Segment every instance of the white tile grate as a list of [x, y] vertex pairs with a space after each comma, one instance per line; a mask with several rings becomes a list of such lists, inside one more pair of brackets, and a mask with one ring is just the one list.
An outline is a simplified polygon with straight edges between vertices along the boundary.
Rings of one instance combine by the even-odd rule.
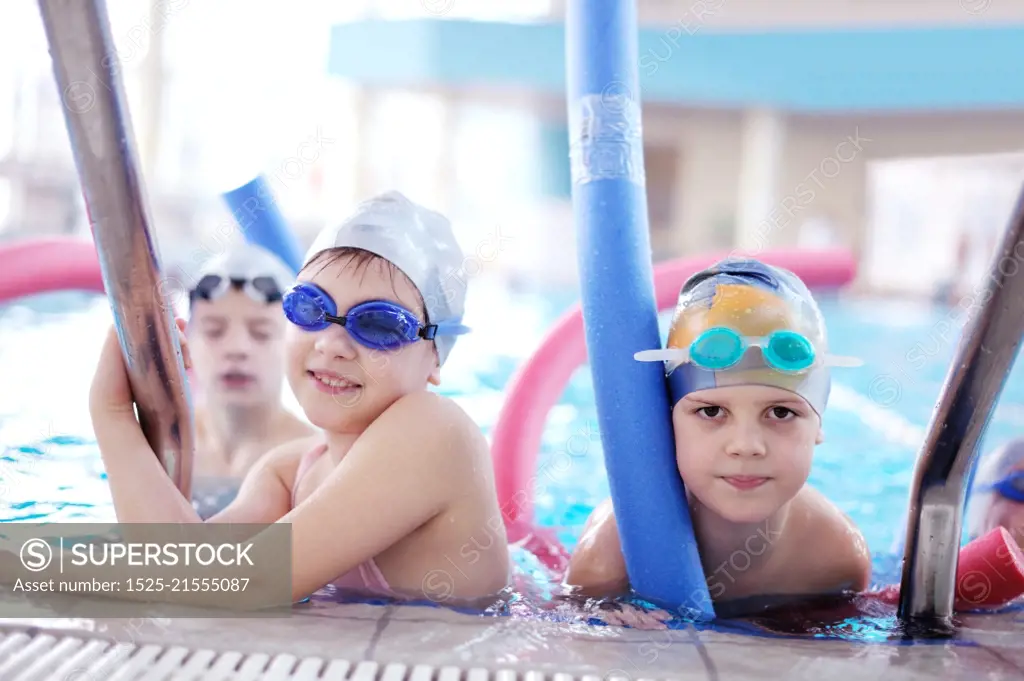
[[[507, 670], [495, 672], [480, 668], [438, 667], [427, 665], [383, 664], [375, 662], [352, 663], [341, 659], [300, 658], [290, 655], [247, 654], [151, 644], [135, 645], [105, 640], [23, 631], [0, 633], [0, 680], [5, 681], [542, 681], [548, 676], [541, 672], [518, 673]], [[573, 675], [558, 673], [551, 675], [552, 681], [578, 681]], [[597, 677], [580, 677], [579, 681], [602, 681]]]

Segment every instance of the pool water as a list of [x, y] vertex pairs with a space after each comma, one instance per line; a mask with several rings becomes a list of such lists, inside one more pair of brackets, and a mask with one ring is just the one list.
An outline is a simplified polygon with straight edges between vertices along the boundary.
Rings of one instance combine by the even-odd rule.
[[[966, 318], [963, 310], [891, 300], [855, 299], [822, 293], [818, 297], [829, 328], [831, 353], [861, 357], [864, 367], [835, 371], [831, 401], [824, 419], [825, 441], [818, 448], [809, 481], [856, 521], [875, 554], [874, 584], [883, 585], [899, 581], [897, 545], [902, 531], [915, 458]], [[82, 293], [40, 295], [0, 308], [0, 512], [0, 522], [111, 522], [115, 519], [103, 468], [92, 438], [87, 408], [88, 385], [111, 314], [105, 298]], [[486, 284], [473, 291], [466, 307], [475, 333], [462, 339], [446, 366], [441, 391], [459, 402], [489, 435], [495, 423], [510, 376], [540, 342], [551, 323], [577, 299], [573, 291], [535, 293], [510, 291]], [[608, 496], [589, 372], [578, 371], [549, 417], [540, 456], [536, 503], [537, 524], [557, 528], [562, 541], [571, 549], [591, 509]], [[1017, 366], [1009, 379], [982, 446], [985, 452], [1024, 431], [1024, 370]], [[804, 630], [816, 635], [860, 639], [885, 638], [893, 627], [892, 611], [874, 612], [872, 604], [859, 604], [854, 615]], [[541, 583], [544, 573], [524, 554], [516, 557], [521, 571]], [[574, 437], [573, 466], [548, 465]], [[538, 592], [550, 597], [554, 585], [538, 584]], [[494, 307], [495, 295], [508, 302]], [[525, 609], [539, 615], [541, 608]]]

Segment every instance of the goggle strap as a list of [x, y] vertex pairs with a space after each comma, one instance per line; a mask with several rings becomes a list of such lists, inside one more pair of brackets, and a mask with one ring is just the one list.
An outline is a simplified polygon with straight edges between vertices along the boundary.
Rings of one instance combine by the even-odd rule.
[[435, 335], [461, 335], [471, 332], [470, 328], [458, 322], [444, 322], [432, 326], [437, 328]]
[[[678, 348], [665, 348], [663, 349], [651, 349], [638, 352], [634, 354], [634, 360], [644, 362], [673, 361], [687, 361], [690, 357], [686, 350]], [[854, 357], [827, 355], [823, 359], [824, 365], [830, 367], [853, 368], [864, 366], [864, 361], [859, 358]]]
[[864, 361], [856, 357], [829, 355], [828, 354], [823, 360], [825, 366], [845, 368], [854, 368], [864, 366]]
[[687, 351], [679, 348], [666, 348], [662, 349], [652, 349], [640, 351], [634, 354], [635, 361], [647, 362], [668, 361], [685, 361], [689, 356]]
[[326, 321], [334, 323], [344, 327], [347, 325], [347, 317], [341, 317], [329, 314], [325, 311], [323, 311], [324, 319]]

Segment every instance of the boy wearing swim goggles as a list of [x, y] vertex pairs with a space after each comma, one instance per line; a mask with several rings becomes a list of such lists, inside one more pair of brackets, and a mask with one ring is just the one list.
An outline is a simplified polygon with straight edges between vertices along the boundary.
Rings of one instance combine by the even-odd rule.
[[1024, 548], [1024, 439], [1018, 438], [1004, 444], [981, 459], [972, 487], [968, 502], [967, 526], [970, 540], [975, 539], [1000, 526], [1006, 528], [1018, 544]]
[[195, 472], [197, 477], [242, 478], [259, 457], [275, 446], [313, 434], [313, 429], [285, 408], [282, 399], [285, 365], [284, 340], [287, 322], [282, 313], [282, 293], [293, 283], [295, 276], [279, 258], [259, 246], [242, 243], [205, 262], [196, 274], [189, 295], [190, 320], [186, 330], [192, 362], [192, 375], [196, 395], [195, 422], [197, 441]]
[[[491, 602], [507, 586], [510, 564], [504, 528], [492, 520], [501, 517], [488, 445], [479, 428], [457, 404], [427, 388], [440, 383], [440, 372], [458, 336], [469, 330], [462, 325], [466, 285], [459, 273], [463, 258], [447, 218], [418, 206], [394, 191], [364, 202], [342, 225], [321, 232], [310, 249], [294, 286], [283, 292], [283, 311], [290, 323], [285, 338], [288, 381], [308, 420], [323, 433], [274, 448], [248, 473], [234, 502], [207, 523], [290, 523], [292, 542], [292, 595], [297, 602], [330, 583], [343, 592], [453, 604]], [[147, 449], [131, 407], [131, 398], [120, 349], [112, 331], [98, 368], [90, 397], [93, 420], [120, 522], [201, 522]], [[255, 536], [252, 553], [280, 550]]]
[[[666, 348], [636, 352], [637, 361], [664, 361], [671, 397], [678, 470], [686, 487], [690, 510], [712, 600], [723, 602], [757, 596], [816, 594], [868, 587], [872, 562], [865, 541], [850, 519], [807, 483], [815, 445], [822, 441], [821, 419], [830, 389], [830, 366], [850, 366], [856, 362], [827, 355], [824, 321], [810, 292], [794, 274], [753, 260], [727, 259], [690, 278], [681, 290]], [[612, 505], [608, 500], [591, 514], [568, 571], [566, 582], [594, 595], [618, 594], [629, 587]]]

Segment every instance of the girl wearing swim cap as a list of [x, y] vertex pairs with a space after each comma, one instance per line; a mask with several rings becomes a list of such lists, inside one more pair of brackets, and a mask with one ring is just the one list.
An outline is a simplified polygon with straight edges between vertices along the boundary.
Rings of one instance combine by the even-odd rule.
[[189, 293], [190, 318], [186, 330], [192, 362], [192, 375], [196, 392], [195, 424], [197, 443], [194, 473], [197, 478], [224, 478], [241, 479], [261, 455], [277, 445], [314, 434], [313, 428], [286, 409], [281, 400], [284, 377], [284, 340], [287, 324], [282, 309], [282, 295], [296, 278], [286, 265], [270, 252], [256, 245], [242, 243], [205, 262], [195, 274]]
[[[206, 523], [288, 523], [291, 527], [292, 597], [297, 602], [329, 584], [343, 591], [402, 599], [428, 600], [449, 604], [491, 602], [508, 584], [510, 563], [487, 443], [479, 428], [457, 404], [427, 388], [440, 383], [442, 369], [458, 336], [468, 331], [462, 324], [466, 278], [459, 276], [463, 256], [447, 220], [393, 192], [366, 201], [341, 226], [322, 231], [309, 251], [295, 285], [283, 293], [283, 312], [288, 321], [285, 348], [288, 381], [308, 420], [322, 432], [272, 449], [250, 471], [233, 503]], [[98, 366], [91, 393], [92, 417], [120, 522], [202, 523], [158, 464], [135, 419], [121, 351], [112, 330]], [[274, 550], [257, 534], [252, 553]]]
[[[823, 441], [821, 418], [828, 397], [830, 366], [850, 365], [852, 361], [827, 355], [824, 322], [811, 294], [794, 274], [753, 260], [728, 259], [690, 278], [682, 287], [666, 349], [637, 352], [637, 361], [664, 361], [671, 395], [678, 470], [686, 488], [690, 511], [711, 598], [719, 603], [757, 596], [794, 596], [864, 589], [870, 584], [871, 562], [867, 544], [853, 522], [807, 483], [815, 445]], [[565, 580], [590, 595], [605, 596], [625, 593], [629, 585], [611, 500], [599, 505], [588, 519]]]

